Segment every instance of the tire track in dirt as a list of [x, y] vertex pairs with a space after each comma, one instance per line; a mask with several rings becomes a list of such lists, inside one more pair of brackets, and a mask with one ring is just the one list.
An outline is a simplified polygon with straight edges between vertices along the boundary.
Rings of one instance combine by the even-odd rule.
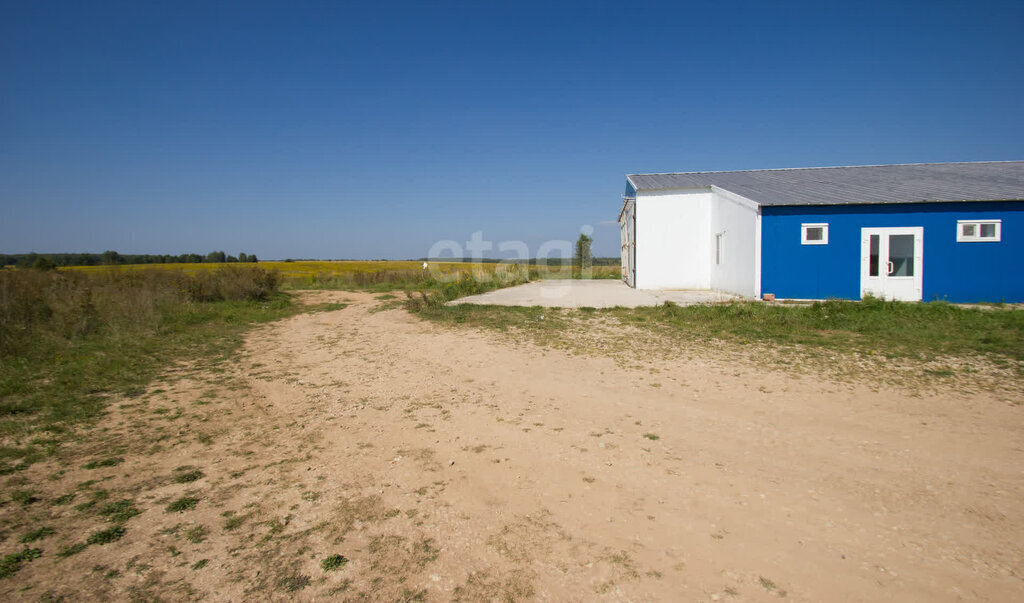
[[[224, 372], [189, 367], [153, 388], [145, 401], [117, 408], [103, 424], [109, 442], [148, 441], [147, 454], [129, 458], [108, 484], [134, 492], [146, 511], [130, 524], [128, 537], [99, 560], [92, 548], [63, 562], [62, 569], [90, 576], [68, 593], [238, 600], [336, 597], [358, 599], [736, 600], [1014, 600], [1024, 595], [1020, 576], [1024, 522], [1020, 407], [951, 391], [922, 398], [868, 384], [850, 386], [760, 369], [689, 349], [677, 359], [639, 358], [628, 363], [543, 348], [505, 334], [436, 327], [400, 310], [384, 310], [369, 293], [312, 292], [302, 294], [309, 303], [346, 302], [343, 310], [298, 316], [252, 331], [239, 358]], [[161, 511], [166, 502], [189, 492], [202, 499], [194, 511], [179, 517]], [[180, 466], [198, 466], [206, 477], [188, 485], [167, 480]], [[53, 568], [37, 561], [21, 572], [27, 581], [42, 581]], [[319, 562], [335, 552], [349, 559], [341, 570], [325, 573]], [[122, 569], [112, 580], [87, 569], [97, 564]], [[194, 543], [181, 536], [196, 525], [206, 528], [206, 538]], [[173, 421], [152, 414], [165, 407], [183, 409]]]

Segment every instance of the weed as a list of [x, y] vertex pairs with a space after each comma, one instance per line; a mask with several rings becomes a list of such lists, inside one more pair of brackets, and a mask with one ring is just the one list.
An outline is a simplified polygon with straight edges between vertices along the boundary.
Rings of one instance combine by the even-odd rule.
[[106, 544], [117, 541], [126, 534], [126, 529], [122, 526], [118, 525], [102, 530], [96, 531], [89, 535], [86, 541], [87, 544]]
[[281, 578], [278, 582], [278, 586], [288, 592], [296, 592], [305, 588], [311, 583], [311, 577], [302, 574], [292, 573]]
[[198, 498], [191, 497], [182, 497], [168, 504], [165, 511], [169, 513], [187, 511], [195, 508], [199, 502]]
[[660, 439], [660, 438], [661, 437], [656, 434], [652, 433], [644, 433], [643, 437], [649, 440], [656, 441]]
[[348, 559], [342, 555], [338, 554], [334, 554], [329, 556], [322, 560], [321, 566], [324, 571], [334, 571], [343, 568], [348, 563]]
[[762, 587], [769, 591], [774, 590], [777, 588], [776, 584], [771, 580], [762, 576], [758, 578]]
[[8, 577], [20, 570], [23, 563], [29, 562], [42, 556], [42, 551], [39, 549], [33, 549], [25, 548], [21, 552], [5, 555], [0, 561], [0, 579]]
[[33, 491], [29, 490], [18, 490], [11, 492], [10, 497], [11, 501], [17, 503], [27, 506], [39, 501], [40, 499], [34, 495]]
[[222, 528], [226, 531], [232, 531], [243, 525], [248, 518], [248, 515], [237, 515], [232, 512], [226, 512], [225, 516], [226, 518]]
[[125, 499], [120, 501], [107, 503], [101, 506], [97, 512], [100, 515], [104, 516], [110, 521], [118, 523], [124, 522], [141, 513], [141, 511], [135, 507], [133, 501]]
[[99, 460], [94, 460], [82, 465], [82, 469], [90, 470], [99, 468], [117, 466], [125, 460], [120, 457], [115, 457]]
[[20, 539], [20, 543], [30, 543], [44, 538], [54, 534], [55, 530], [49, 527], [42, 527], [28, 532], [22, 535]]
[[208, 565], [209, 560], [204, 558], [195, 562], [191, 567], [193, 571], [202, 569]]
[[62, 495], [54, 499], [52, 503], [54, 505], [64, 505], [68, 504], [73, 501], [75, 497], [75, 493], [71, 493]]
[[63, 547], [58, 551], [57, 556], [61, 558], [65, 558], [79, 553], [87, 548], [88, 545], [84, 543], [78, 543]]
[[174, 476], [174, 483], [187, 483], [195, 481], [205, 476], [199, 469], [176, 473]]
[[207, 534], [207, 529], [201, 525], [197, 525], [188, 529], [185, 533], [185, 539], [190, 542], [195, 543], [200, 543], [204, 541]]

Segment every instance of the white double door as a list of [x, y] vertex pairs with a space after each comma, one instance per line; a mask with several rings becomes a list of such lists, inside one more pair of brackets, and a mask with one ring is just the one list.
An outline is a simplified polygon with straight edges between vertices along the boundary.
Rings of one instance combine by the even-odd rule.
[[868, 295], [880, 298], [902, 301], [921, 301], [923, 286], [923, 227], [891, 227], [889, 228], [862, 228], [861, 297]]

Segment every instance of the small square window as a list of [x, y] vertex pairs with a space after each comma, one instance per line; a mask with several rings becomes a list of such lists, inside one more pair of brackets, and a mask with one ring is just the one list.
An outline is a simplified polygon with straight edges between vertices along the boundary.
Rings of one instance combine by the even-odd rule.
[[806, 223], [801, 225], [801, 244], [806, 245], [828, 245], [828, 223]]
[[997, 242], [1001, 240], [1001, 220], [959, 220], [957, 227], [957, 242]]

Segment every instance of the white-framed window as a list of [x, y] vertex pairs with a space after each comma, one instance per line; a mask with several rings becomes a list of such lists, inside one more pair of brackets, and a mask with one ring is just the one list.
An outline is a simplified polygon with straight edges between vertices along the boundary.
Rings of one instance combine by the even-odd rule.
[[806, 245], [828, 245], [828, 223], [805, 223], [801, 225], [801, 244]]
[[957, 242], [999, 242], [1001, 239], [1001, 220], [957, 220]]

